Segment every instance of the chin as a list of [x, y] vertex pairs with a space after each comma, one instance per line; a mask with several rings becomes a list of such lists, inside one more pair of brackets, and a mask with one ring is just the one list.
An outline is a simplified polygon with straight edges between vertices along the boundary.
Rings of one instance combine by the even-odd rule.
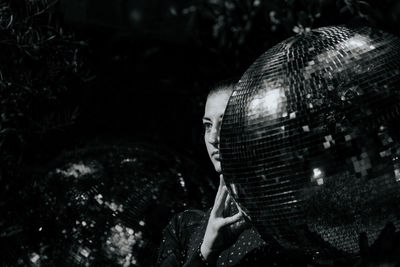
[[221, 168], [221, 164], [218, 162], [219, 163], [216, 163], [215, 162], [214, 167], [217, 173], [221, 174], [222, 170]]

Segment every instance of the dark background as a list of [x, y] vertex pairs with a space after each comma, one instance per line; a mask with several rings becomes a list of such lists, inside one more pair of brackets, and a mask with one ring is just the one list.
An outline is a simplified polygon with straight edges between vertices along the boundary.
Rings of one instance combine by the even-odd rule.
[[[93, 146], [115, 144], [151, 144], [153, 153], [157, 154], [157, 148], [180, 157], [195, 163], [196, 167], [204, 171], [206, 176], [213, 177], [212, 167], [208, 160], [202, 138], [201, 119], [208, 87], [219, 80], [231, 77], [239, 77], [254, 60], [267, 49], [288, 37], [311, 28], [338, 24], [367, 25], [400, 35], [400, 2], [392, 0], [370, 1], [348, 0], [268, 0], [191, 0], [120, 0], [112, 1], [90, 0], [1, 0], [0, 5], [0, 232], [0, 243], [5, 246], [10, 241], [31, 232], [32, 216], [47, 212], [32, 192], [32, 188], [46, 190], [47, 184], [40, 179], [54, 168], [65, 153]], [[4, 262], [11, 266], [32, 264], [24, 252], [37, 245], [33, 236], [26, 244], [17, 244], [22, 250], [11, 247]], [[160, 233], [165, 224], [163, 220], [155, 231]]]

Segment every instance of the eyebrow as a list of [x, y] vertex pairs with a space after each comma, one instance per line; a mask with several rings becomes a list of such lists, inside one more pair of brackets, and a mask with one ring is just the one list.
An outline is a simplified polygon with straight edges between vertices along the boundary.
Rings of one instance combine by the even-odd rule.
[[[203, 117], [202, 120], [206, 120], [211, 121], [211, 119], [207, 117]], [[224, 114], [223, 114], [219, 116], [220, 119], [223, 118]]]

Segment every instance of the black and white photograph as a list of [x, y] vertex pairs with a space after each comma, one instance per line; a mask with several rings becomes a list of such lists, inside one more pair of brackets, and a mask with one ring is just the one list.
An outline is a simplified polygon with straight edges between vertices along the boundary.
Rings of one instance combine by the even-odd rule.
[[70, 0], [0, 0], [0, 267], [23, 267], [202, 267], [206, 266], [329, 267], [400, 267], [400, 1], [396, 0]]

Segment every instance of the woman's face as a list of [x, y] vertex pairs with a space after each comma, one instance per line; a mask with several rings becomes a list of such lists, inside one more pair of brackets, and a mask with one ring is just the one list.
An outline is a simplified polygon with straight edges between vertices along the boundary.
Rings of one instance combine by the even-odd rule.
[[210, 95], [209, 96], [206, 103], [204, 116], [203, 117], [204, 134], [204, 138], [208, 154], [214, 166], [215, 170], [219, 173], [221, 173], [221, 168], [219, 148], [219, 137], [221, 124], [222, 120], [231, 92], [230, 90], [224, 90]]

